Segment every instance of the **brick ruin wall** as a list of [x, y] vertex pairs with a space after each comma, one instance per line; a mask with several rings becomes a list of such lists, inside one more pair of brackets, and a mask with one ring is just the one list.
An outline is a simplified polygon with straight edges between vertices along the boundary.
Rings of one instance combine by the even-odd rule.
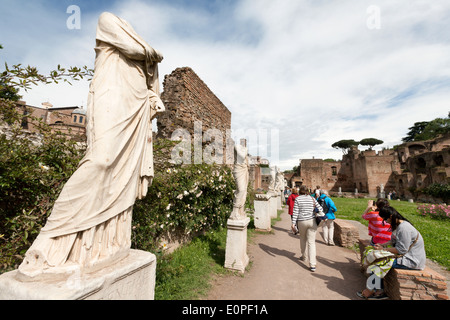
[[327, 162], [320, 159], [305, 159], [301, 160], [299, 176], [297, 175], [296, 180], [309, 187], [313, 188], [317, 185], [334, 193], [341, 188], [342, 192], [352, 193], [357, 189], [359, 193], [365, 193], [372, 197], [379, 195], [381, 185], [384, 186], [385, 194], [393, 190], [402, 198], [414, 199], [422, 201], [439, 201], [443, 199], [434, 199], [423, 194], [414, 195], [411, 190], [424, 188], [434, 183], [441, 183], [445, 184], [450, 182], [450, 133], [433, 140], [408, 143], [399, 146], [398, 151], [388, 150], [383, 150], [378, 153], [372, 150], [361, 151], [356, 147], [343, 156], [342, 161]]
[[194, 121], [202, 121], [203, 133], [210, 129], [216, 129], [220, 130], [225, 138], [226, 130], [231, 129], [231, 113], [227, 108], [208, 87], [192, 69], [188, 67], [178, 68], [164, 78], [163, 86], [164, 90], [160, 96], [167, 110], [159, 116], [157, 122], [158, 131], [157, 138], [171, 138], [172, 133], [177, 129], [182, 128], [188, 130], [192, 137], [194, 133]]

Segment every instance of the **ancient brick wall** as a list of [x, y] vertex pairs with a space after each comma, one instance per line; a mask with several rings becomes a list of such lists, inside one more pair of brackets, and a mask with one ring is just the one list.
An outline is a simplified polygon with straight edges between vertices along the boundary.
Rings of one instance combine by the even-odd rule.
[[202, 121], [203, 133], [210, 129], [217, 129], [223, 132], [224, 139], [226, 130], [231, 128], [231, 113], [227, 108], [208, 87], [192, 69], [188, 67], [175, 69], [170, 75], [166, 75], [163, 84], [163, 91], [161, 98], [167, 110], [159, 116], [157, 121], [158, 133], [157, 137], [167, 138], [171, 138], [172, 132], [179, 128], [183, 128], [189, 131], [192, 137], [194, 133], [194, 121]]

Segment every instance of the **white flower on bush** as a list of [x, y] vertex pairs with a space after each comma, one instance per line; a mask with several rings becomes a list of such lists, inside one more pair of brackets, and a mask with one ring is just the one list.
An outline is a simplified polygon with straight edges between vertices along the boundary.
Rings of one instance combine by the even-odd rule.
[[50, 169], [48, 166], [44, 165], [41, 163], [39, 163], [39, 167], [44, 170], [46, 170], [46, 171]]

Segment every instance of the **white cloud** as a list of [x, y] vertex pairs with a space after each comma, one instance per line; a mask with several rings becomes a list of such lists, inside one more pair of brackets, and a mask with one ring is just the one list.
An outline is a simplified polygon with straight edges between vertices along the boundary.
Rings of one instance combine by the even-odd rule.
[[[120, 2], [104, 9], [115, 13], [129, 21], [148, 42], [166, 56], [160, 67], [161, 78], [178, 67], [190, 66], [232, 112], [232, 129], [277, 129], [280, 135], [279, 164], [283, 170], [298, 165], [299, 158], [341, 158], [341, 151], [332, 149], [330, 144], [342, 139], [378, 138], [386, 142], [383, 146], [398, 144], [414, 122], [447, 116], [448, 87], [450, 83], [450, 42], [445, 30], [449, 30], [450, 3], [446, 1], [355, 1], [243, 0], [236, 3], [236, 8], [222, 6], [214, 15], [205, 10], [172, 5], [168, 2], [149, 2], [134, 0]], [[15, 46], [23, 51], [20, 56], [28, 63], [49, 68], [58, 64], [93, 66], [95, 27], [98, 12], [82, 12], [82, 30], [70, 33], [59, 25], [68, 14], [35, 4], [26, 10], [18, 8], [13, 9], [23, 20], [31, 16], [36, 28], [30, 37], [24, 28], [17, 29], [14, 39], [26, 39], [27, 46]], [[27, 100], [41, 102], [48, 99], [56, 105], [78, 105], [87, 99], [87, 83], [80, 83], [72, 87], [40, 88], [27, 95]], [[368, 30], [366, 23], [368, 18], [367, 7], [376, 5], [381, 11], [381, 29]], [[7, 50], [9, 44], [2, 42]]]

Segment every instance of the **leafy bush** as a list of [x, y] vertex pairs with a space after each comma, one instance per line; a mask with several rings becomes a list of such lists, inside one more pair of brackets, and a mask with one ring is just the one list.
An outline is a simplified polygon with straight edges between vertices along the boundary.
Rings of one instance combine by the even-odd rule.
[[21, 117], [7, 108], [9, 101], [0, 98], [1, 111], [9, 110], [7, 115], [3, 111], [0, 118], [10, 125], [3, 125], [0, 137], [0, 222], [0, 266], [6, 267], [15, 265], [21, 260], [22, 256], [34, 240], [50, 212], [52, 207], [64, 184], [75, 170], [84, 153], [85, 149], [60, 133], [52, 133], [50, 127], [46, 125], [39, 119], [28, 117], [41, 128], [36, 143], [36, 136], [30, 139], [30, 135], [24, 134], [20, 127]]
[[185, 166], [174, 166], [156, 174], [152, 185], [149, 189], [149, 193], [145, 199], [136, 202], [133, 211], [133, 246], [140, 249], [151, 251], [157, 249], [160, 236], [167, 232], [180, 231], [187, 235], [194, 234], [206, 230], [217, 229], [224, 226], [232, 209], [233, 199], [234, 179], [229, 167], [215, 165], [198, 164]]
[[429, 186], [423, 190], [424, 193], [441, 199], [445, 201], [446, 201], [450, 200], [450, 185], [448, 184], [444, 184], [436, 183]]
[[[75, 67], [67, 69], [59, 66], [48, 75], [40, 74], [35, 67], [24, 67], [20, 64], [9, 67], [5, 62], [5, 70], [0, 73], [0, 268], [8, 269], [13, 268], [22, 260], [22, 256], [31, 244], [45, 222], [52, 207], [64, 184], [73, 172], [84, 153], [84, 149], [59, 132], [53, 133], [50, 128], [39, 119], [29, 115], [25, 117], [18, 112], [16, 103], [20, 98], [19, 89], [30, 90], [32, 85], [75, 81], [93, 76], [93, 71], [86, 67], [82, 69]], [[37, 127], [39, 132], [35, 135], [27, 133], [22, 130], [22, 124], [25, 119]]]

